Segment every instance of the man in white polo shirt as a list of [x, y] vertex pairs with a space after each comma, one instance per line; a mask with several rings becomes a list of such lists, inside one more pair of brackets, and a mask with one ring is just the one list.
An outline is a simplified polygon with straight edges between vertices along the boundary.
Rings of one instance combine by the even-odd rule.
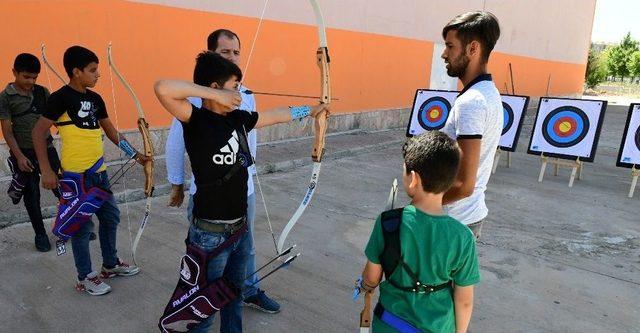
[[498, 19], [490, 12], [478, 11], [458, 15], [443, 28], [442, 35], [445, 40], [445, 48], [441, 57], [445, 60], [448, 75], [459, 78], [464, 87], [455, 101], [448, 119], [442, 131], [457, 140], [462, 153], [460, 167], [455, 183], [445, 194], [443, 200], [447, 213], [469, 227], [476, 237], [480, 238], [482, 222], [489, 213], [485, 201], [485, 190], [490, 177], [495, 153], [501, 134], [503, 119], [503, 109], [500, 95], [487, 69], [489, 57], [500, 35]]
[[[174, 118], [171, 125], [166, 144], [166, 161], [168, 180], [172, 185], [169, 202], [169, 206], [179, 207], [184, 199], [184, 163], [185, 147], [182, 124]], [[234, 32], [224, 29], [219, 29], [209, 35], [207, 41], [208, 50], [215, 52], [236, 64], [240, 61], [240, 39]], [[263, 290], [259, 289], [258, 274], [254, 274], [245, 281], [245, 286], [243, 290], [244, 304], [268, 313], [276, 313], [280, 311], [280, 305], [274, 300], [268, 297]], [[253, 243], [253, 228], [255, 217], [255, 197], [253, 180], [252, 176], [256, 173], [255, 164], [248, 168], [249, 175], [247, 185], [247, 218], [251, 243], [251, 251], [247, 263], [247, 276], [255, 271], [255, 247]], [[239, 109], [251, 112], [256, 112], [256, 103], [252, 94], [246, 94], [246, 87], [242, 86], [240, 90], [242, 101]], [[248, 143], [251, 154], [255, 160], [257, 148], [256, 130], [251, 130], [248, 134]], [[188, 206], [188, 221], [192, 222], [193, 196], [197, 191], [195, 182], [191, 181], [189, 190], [190, 196]], [[201, 107], [202, 101], [198, 98], [189, 98], [190, 102], [197, 107]]]

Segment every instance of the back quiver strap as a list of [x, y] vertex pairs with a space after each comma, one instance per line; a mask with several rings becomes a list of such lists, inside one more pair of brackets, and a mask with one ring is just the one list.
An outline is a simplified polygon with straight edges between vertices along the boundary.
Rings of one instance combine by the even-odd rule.
[[43, 113], [46, 108], [46, 97], [45, 88], [41, 86], [36, 84], [33, 88], [33, 99], [31, 104], [26, 110], [16, 114], [11, 115], [12, 119], [18, 118], [24, 116], [28, 114], [37, 114], [39, 115]]
[[[418, 275], [404, 262], [401, 251], [400, 232], [400, 228], [402, 221], [402, 216], [404, 208], [398, 208], [392, 210], [386, 211], [381, 214], [381, 223], [384, 240], [384, 248], [382, 253], [379, 258], [386, 280], [397, 289], [409, 292], [428, 293], [437, 291], [451, 287], [451, 281], [438, 285], [428, 285], [420, 282]], [[399, 265], [404, 269], [413, 281], [411, 286], [401, 286], [390, 278]]]
[[388, 280], [395, 270], [401, 258], [400, 229], [400, 225], [402, 221], [402, 215], [404, 208], [398, 208], [383, 212], [381, 215], [381, 223], [384, 240], [384, 249], [379, 259], [383, 269], [385, 277]]
[[240, 289], [228, 280], [224, 276], [213, 281], [207, 281], [208, 261], [218, 255], [241, 237], [248, 230], [246, 224], [211, 252], [206, 252], [185, 240], [186, 246], [186, 254], [181, 258], [180, 279], [159, 321], [158, 326], [162, 332], [187, 332], [237, 298], [240, 293]]

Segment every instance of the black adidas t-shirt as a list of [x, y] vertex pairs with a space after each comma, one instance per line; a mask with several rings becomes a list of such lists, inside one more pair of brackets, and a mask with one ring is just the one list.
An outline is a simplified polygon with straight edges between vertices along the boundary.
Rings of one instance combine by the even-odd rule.
[[87, 89], [85, 93], [81, 93], [66, 85], [52, 94], [48, 100], [47, 105], [47, 109], [43, 116], [53, 121], [58, 121], [61, 116], [66, 112], [70, 119], [62, 123], [72, 123], [79, 128], [84, 129], [100, 129], [99, 121], [108, 117], [105, 104], [100, 95], [92, 91]]
[[[258, 120], [258, 113], [251, 113], [240, 110], [233, 111], [225, 115], [221, 115], [205, 109], [192, 106], [193, 112], [188, 123], [183, 122], [183, 133], [186, 150], [188, 154], [197, 187], [197, 191], [194, 197], [194, 206], [193, 213], [195, 217], [216, 220], [231, 220], [245, 216], [247, 212], [247, 184], [248, 176], [247, 167], [251, 162], [250, 153], [242, 148], [241, 141], [246, 141], [246, 134], [254, 128]], [[236, 167], [232, 176], [225, 181], [220, 181], [231, 172], [236, 163], [243, 163], [241, 168]]]

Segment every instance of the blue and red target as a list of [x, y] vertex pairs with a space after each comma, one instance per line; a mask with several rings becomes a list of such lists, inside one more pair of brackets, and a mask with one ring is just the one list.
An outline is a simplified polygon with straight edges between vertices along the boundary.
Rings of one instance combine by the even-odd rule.
[[589, 131], [590, 125], [589, 119], [585, 112], [578, 108], [573, 106], [562, 106], [551, 111], [545, 118], [542, 125], [542, 134], [546, 141], [553, 146], [561, 148], [571, 147], [578, 144], [585, 138]]
[[420, 107], [417, 116], [419, 124], [426, 130], [438, 130], [443, 128], [449, 115], [451, 107], [450, 103], [444, 98], [438, 96], [427, 99]]
[[504, 102], [502, 102], [503, 108], [503, 124], [502, 135], [503, 135], [508, 132], [513, 124], [514, 118], [514, 114], [512, 109], [510, 105]]

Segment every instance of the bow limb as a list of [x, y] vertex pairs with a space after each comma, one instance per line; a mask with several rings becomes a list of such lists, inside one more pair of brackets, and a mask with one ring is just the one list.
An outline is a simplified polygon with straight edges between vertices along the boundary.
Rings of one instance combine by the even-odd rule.
[[[151, 211], [151, 199], [154, 190], [153, 177], [154, 164], [153, 161], [153, 146], [149, 130], [149, 125], [145, 119], [143, 110], [140, 102], [131, 86], [124, 78], [117, 68], [113, 60], [112, 53], [112, 43], [108, 44], [108, 62], [112, 71], [118, 78], [134, 101], [138, 115], [137, 126], [142, 138], [144, 153], [149, 159], [144, 163], [143, 168], [145, 176], [145, 182], [144, 191], [146, 199], [145, 208], [145, 212], [134, 240], [132, 244], [132, 253], [133, 261], [137, 266], [136, 257], [136, 249], [143, 233]], [[115, 91], [114, 93], [114, 103], [115, 101]]]
[[387, 202], [385, 206], [385, 211], [389, 210], [394, 209], [397, 196], [398, 185], [397, 180], [395, 178], [390, 189], [390, 191]]
[[138, 114], [137, 126], [142, 138], [144, 152], [144, 156], [152, 158], [144, 164], [145, 182], [145, 186], [144, 191], [147, 198], [152, 196], [154, 187], [153, 184], [153, 172], [154, 168], [153, 159], [153, 147], [149, 130], [149, 125], [146, 120], [140, 101], [132, 88], [119, 71], [114, 62], [112, 56], [112, 44], [109, 42], [108, 49], [108, 62], [113, 71], [119, 79], [134, 101], [135, 106]]
[[41, 53], [43, 61], [46, 67], [54, 73], [54, 74], [60, 81], [63, 85], [63, 86], [68, 84], [67, 83], [62, 77], [53, 67], [49, 62], [46, 56], [45, 48], [45, 44], [43, 42], [41, 45]]
[[[316, 189], [321, 168], [322, 159], [325, 149], [325, 137], [327, 126], [327, 120], [328, 114], [325, 112], [315, 117], [315, 135], [313, 151], [312, 150], [313, 170], [307, 191], [297, 210], [288, 222], [280, 235], [278, 240], [277, 251], [280, 253], [284, 247], [284, 243], [288, 235], [303, 213], [311, 200]], [[321, 92], [320, 103], [328, 104], [331, 100], [330, 75], [330, 60], [327, 42], [325, 24], [321, 10], [316, 0], [309, 0], [312, 6], [314, 11], [318, 28], [319, 47], [316, 52], [316, 58], [320, 71], [320, 76]]]

